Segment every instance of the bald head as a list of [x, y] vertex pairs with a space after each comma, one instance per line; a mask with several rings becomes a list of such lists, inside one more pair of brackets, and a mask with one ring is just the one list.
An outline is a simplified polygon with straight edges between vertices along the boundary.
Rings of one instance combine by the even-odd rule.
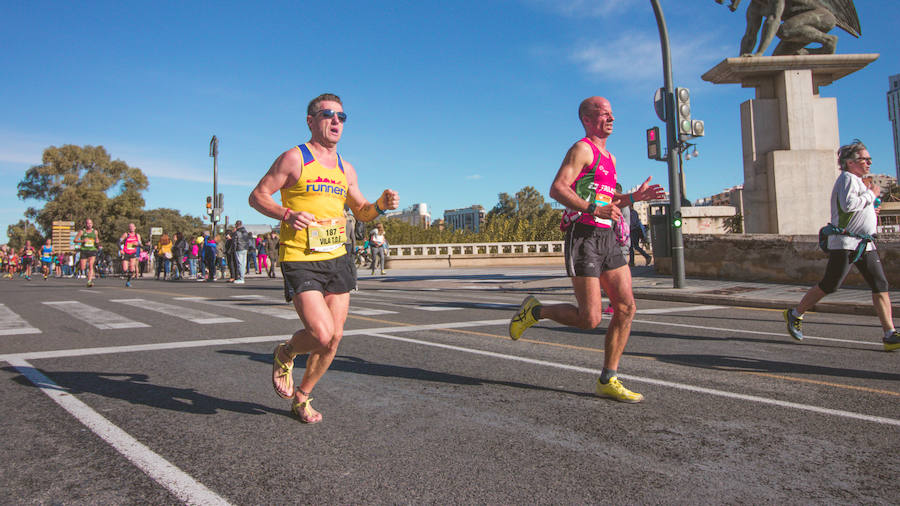
[[611, 104], [605, 97], [595, 96], [584, 99], [579, 106], [578, 113], [579, 119], [584, 123], [585, 116], [589, 117], [589, 118], [594, 116], [600, 111], [606, 109], [606, 110], [611, 109]]

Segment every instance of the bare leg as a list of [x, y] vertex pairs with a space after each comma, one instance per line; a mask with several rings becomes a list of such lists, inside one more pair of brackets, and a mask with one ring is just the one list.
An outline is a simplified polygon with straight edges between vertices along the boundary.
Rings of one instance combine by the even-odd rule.
[[602, 318], [602, 311], [601, 286], [599, 278], [585, 277], [573, 277], [572, 282], [578, 306], [570, 304], [541, 305], [540, 318], [548, 318], [561, 324], [587, 330], [595, 328], [600, 322]]
[[796, 312], [801, 315], [808, 311], [812, 310], [819, 301], [827, 295], [818, 285], [811, 287], [801, 300], [796, 308]]
[[895, 328], [892, 319], [892, 311], [890, 299], [888, 292], [883, 292], [877, 293], [873, 292], [872, 297], [874, 307], [881, 323], [882, 327], [885, 332], [889, 331]]
[[605, 346], [604, 367], [609, 370], [616, 370], [630, 335], [631, 324], [636, 312], [636, 305], [633, 298], [631, 272], [627, 265], [613, 270], [605, 272], [601, 275], [600, 282], [610, 300], [610, 304], [614, 309], [613, 318], [607, 330]]

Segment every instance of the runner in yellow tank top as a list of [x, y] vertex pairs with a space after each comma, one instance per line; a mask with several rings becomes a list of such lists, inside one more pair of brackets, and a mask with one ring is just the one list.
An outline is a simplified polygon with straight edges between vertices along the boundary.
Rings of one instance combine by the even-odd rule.
[[[322, 94], [308, 104], [306, 121], [311, 133], [310, 141], [283, 152], [250, 194], [249, 204], [265, 216], [281, 220], [281, 244], [279, 258], [284, 279], [286, 299], [292, 302], [305, 327], [294, 333], [290, 340], [275, 347], [272, 382], [278, 396], [292, 399], [292, 411], [303, 423], [318, 423], [323, 416], [310, 406], [310, 392], [329, 367], [337, 351], [349, 307], [349, 292], [355, 285], [350, 257], [343, 246], [348, 231], [344, 228], [343, 211], [345, 204], [359, 221], [372, 221], [385, 211], [399, 207], [398, 193], [387, 188], [374, 203], [367, 202], [359, 190], [355, 168], [337, 154], [336, 146], [341, 137], [346, 117], [340, 98], [332, 94]], [[309, 353], [302, 381], [295, 389], [292, 374], [294, 356]], [[281, 191], [282, 205], [277, 204], [271, 195]]]

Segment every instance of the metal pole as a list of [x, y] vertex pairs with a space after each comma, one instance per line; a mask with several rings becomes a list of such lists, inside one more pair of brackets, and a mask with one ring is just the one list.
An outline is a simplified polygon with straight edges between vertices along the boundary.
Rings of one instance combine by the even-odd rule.
[[684, 288], [685, 284], [684, 261], [684, 249], [681, 228], [673, 226], [673, 217], [680, 214], [682, 196], [680, 176], [681, 169], [678, 148], [678, 133], [675, 109], [675, 102], [668, 33], [664, 17], [659, 0], [650, 0], [655, 14], [660, 36], [664, 77], [666, 121], [667, 131], [667, 153], [670, 199], [669, 226], [672, 232], [671, 236], [673, 288]]
[[212, 196], [213, 202], [213, 212], [210, 217], [211, 221], [211, 229], [210, 238], [215, 238], [217, 219], [216, 210], [218, 207], [217, 176], [217, 166], [218, 144], [218, 138], [214, 135], [210, 142], [210, 157], [214, 158], [213, 192]]

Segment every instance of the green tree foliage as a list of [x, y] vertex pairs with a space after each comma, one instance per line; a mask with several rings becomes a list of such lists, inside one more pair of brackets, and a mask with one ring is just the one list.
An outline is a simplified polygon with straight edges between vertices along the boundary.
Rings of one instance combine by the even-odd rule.
[[735, 234], [739, 234], [743, 233], [743, 216], [740, 214], [736, 214], [725, 218], [723, 222], [723, 226], [727, 233]]
[[[82, 228], [87, 217], [92, 219], [95, 227], [100, 233], [101, 244], [106, 248], [115, 248], [118, 238], [127, 228], [128, 223], [135, 223], [140, 230], [148, 230], [150, 226], [182, 226], [186, 232], [202, 227], [202, 220], [190, 216], [182, 217], [177, 211], [169, 209], [144, 211], [145, 202], [141, 193], [150, 186], [146, 175], [138, 168], [130, 166], [122, 160], [112, 160], [103, 146], [84, 146], [66, 145], [59, 147], [52, 146], [44, 150], [41, 164], [30, 167], [17, 187], [19, 199], [32, 199], [45, 202], [41, 209], [29, 208], [24, 215], [37, 224], [42, 237], [50, 237], [53, 221], [74, 221], [78, 230]], [[12, 239], [16, 225], [9, 227], [8, 234]]]
[[[484, 225], [479, 233], [449, 229], [440, 230], [435, 227], [424, 229], [397, 220], [387, 219], [379, 220], [385, 225], [385, 232], [390, 244], [439, 244], [454, 243], [499, 242], [556, 241], [563, 239], [563, 232], [558, 229], [562, 211], [552, 207], [534, 187], [526, 186], [513, 196], [503, 192], [498, 195], [498, 202], [486, 215]], [[369, 231], [375, 223], [368, 225]]]
[[45, 239], [39, 230], [35, 226], [33, 220], [26, 225], [26, 220], [19, 220], [17, 223], [8, 227], [9, 246], [19, 251], [24, 245], [26, 240], [30, 240], [35, 247], [43, 244]]

